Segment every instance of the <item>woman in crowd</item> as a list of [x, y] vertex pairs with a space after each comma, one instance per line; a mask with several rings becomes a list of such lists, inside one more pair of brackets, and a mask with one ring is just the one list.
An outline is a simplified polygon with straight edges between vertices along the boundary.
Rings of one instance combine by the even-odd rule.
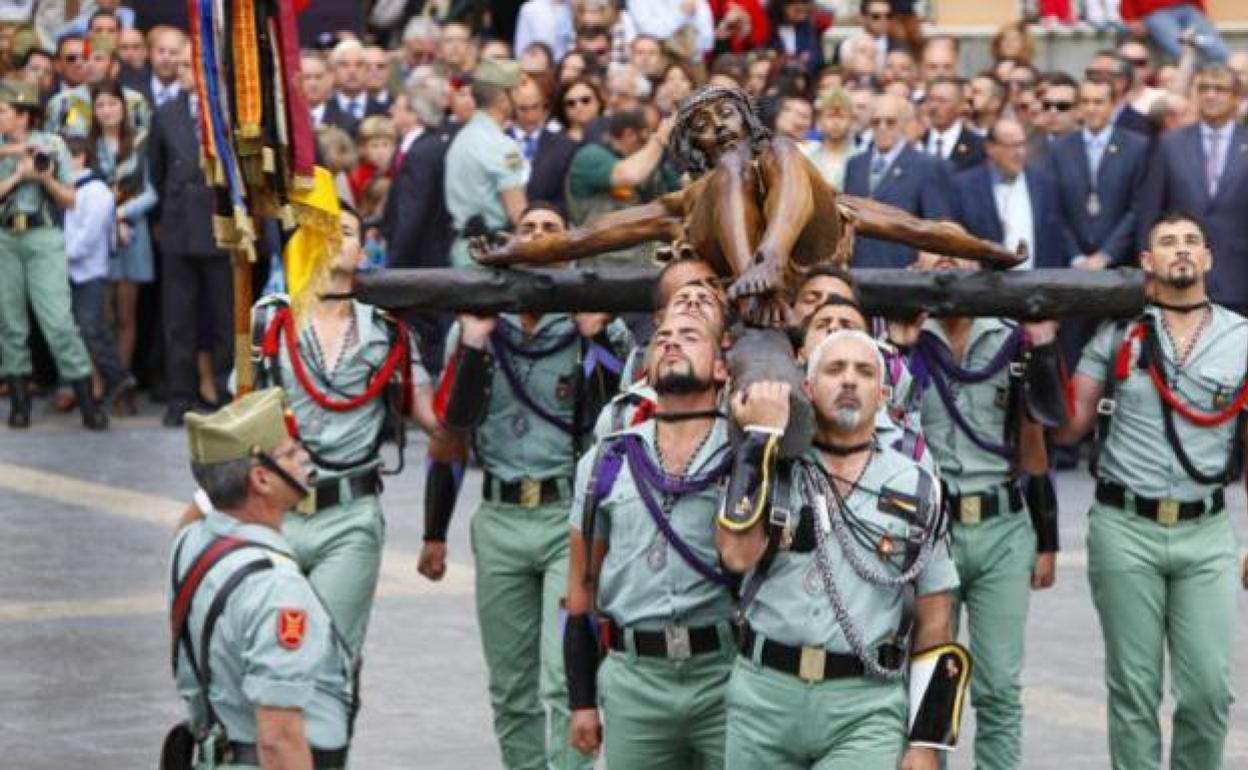
[[582, 76], [574, 79], [565, 85], [556, 105], [558, 119], [568, 137], [578, 142], [584, 141], [586, 126], [601, 114], [603, 110], [604, 100], [601, 90], [595, 81], [587, 77]]
[[812, 2], [808, 0], [773, 0], [768, 6], [768, 15], [772, 30], [769, 46], [789, 59], [799, 61], [812, 78], [822, 67], [823, 63], [822, 48], [819, 33], [812, 19]]
[[[114, 333], [123, 370], [130, 371], [135, 350], [137, 301], [140, 285], [154, 281], [154, 252], [146, 217], [158, 201], [158, 195], [151, 182], [148, 167], [145, 132], [132, 129], [121, 84], [110, 78], [91, 87], [92, 119], [88, 136], [89, 163], [102, 180], [112, 188], [116, 203], [116, 243], [110, 266], [110, 278], [115, 286]], [[115, 400], [120, 409], [135, 413], [133, 378], [127, 378]]]
[[1001, 26], [993, 38], [991, 45], [991, 52], [994, 62], [1009, 59], [1019, 62], [1031, 64], [1035, 54], [1035, 43], [1025, 22], [1021, 21], [1016, 21]]

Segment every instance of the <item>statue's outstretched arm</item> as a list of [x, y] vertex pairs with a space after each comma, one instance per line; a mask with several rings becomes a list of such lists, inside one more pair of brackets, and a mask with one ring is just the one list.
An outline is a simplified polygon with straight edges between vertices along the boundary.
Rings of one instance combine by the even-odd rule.
[[550, 235], [527, 242], [513, 240], [480, 253], [474, 248], [473, 255], [478, 263], [488, 266], [503, 266], [520, 264], [541, 265], [583, 258], [613, 251], [652, 241], [674, 240], [682, 236], [683, 228], [683, 197], [686, 191], [680, 191], [665, 196], [653, 202], [609, 213], [594, 219], [582, 226], [561, 234]]
[[857, 236], [863, 236], [905, 244], [921, 250], [978, 261], [988, 266], [999, 268], [1011, 268], [1021, 263], [1025, 257], [1010, 252], [1001, 245], [973, 236], [955, 222], [923, 220], [893, 206], [862, 197], [840, 194], [838, 198], [838, 206]]

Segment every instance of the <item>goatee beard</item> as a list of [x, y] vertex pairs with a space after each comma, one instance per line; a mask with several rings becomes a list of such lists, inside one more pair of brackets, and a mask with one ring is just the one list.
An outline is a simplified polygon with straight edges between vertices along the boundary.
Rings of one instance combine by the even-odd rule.
[[837, 429], [848, 432], [856, 429], [859, 425], [861, 417], [861, 410], [849, 407], [838, 407], [832, 416], [831, 422]]
[[654, 383], [655, 392], [660, 395], [689, 395], [702, 393], [709, 389], [711, 385], [710, 381], [699, 379], [695, 374], [673, 372], [662, 376]]

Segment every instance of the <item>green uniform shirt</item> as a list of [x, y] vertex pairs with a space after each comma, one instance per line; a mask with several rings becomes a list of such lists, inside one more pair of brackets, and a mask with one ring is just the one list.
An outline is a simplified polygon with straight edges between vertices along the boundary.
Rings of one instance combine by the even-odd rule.
[[[1133, 351], [1129, 376], [1117, 384], [1114, 397], [1117, 404], [1098, 462], [1098, 478], [1118, 483], [1138, 495], [1151, 498], [1191, 501], [1206, 499], [1216, 487], [1197, 483], [1184, 471], [1165, 437], [1160, 399], [1146, 371], [1137, 368], [1138, 345]], [[1235, 397], [1248, 369], [1248, 320], [1216, 304], [1208, 326], [1199, 337], [1182, 370], [1174, 368], [1175, 353], [1161, 323], [1161, 311], [1151, 305], [1145, 312], [1155, 319], [1160, 346], [1166, 364], [1165, 371], [1173, 373], [1169, 387], [1189, 406], [1203, 412], [1219, 412]], [[1193, 425], [1176, 413], [1173, 420], [1184, 450], [1200, 473], [1216, 475], [1225, 468], [1233, 443], [1234, 419], [1212, 429]], [[1119, 351], [1110, 348], [1123, 335], [1116, 322], [1106, 322], [1084, 350], [1077, 372], [1104, 384]]]
[[[731, 618], [735, 608], [728, 590], [707, 580], [684, 561], [658, 529], [640, 496], [626, 460], [607, 496], [598, 502], [593, 539], [607, 541], [607, 551], [598, 581], [597, 607], [621, 626], [654, 630], [673, 623], [693, 627], [709, 626]], [[699, 493], [676, 498], [666, 511], [673, 530], [705, 564], [714, 567], [719, 563], [714, 543], [715, 519], [719, 501], [720, 486], [714, 484]], [[729, 448], [726, 419], [717, 419], [710, 436], [689, 463], [688, 475], [703, 474], [722, 462]], [[571, 526], [579, 530], [596, 452], [583, 457], [577, 470], [576, 489], [570, 517]], [[651, 459], [658, 464], [655, 442], [656, 421], [649, 420], [624, 432], [642, 438]], [[654, 491], [654, 499], [663, 506], [662, 495]]]
[[[88, 137], [93, 111], [89, 85], [83, 84], [76, 87], [63, 90], [49, 99], [45, 111], [44, 130], [49, 133], [56, 133], [66, 137]], [[129, 125], [136, 131], [148, 131], [151, 127], [152, 110], [144, 95], [132, 89], [123, 87], [122, 93], [126, 106]]]
[[[832, 652], [847, 654], [853, 653], [838, 622], [824, 586], [814, 550], [806, 553], [778, 550], [768, 572], [752, 603], [746, 609], [746, 618], [755, 631], [772, 640], [792, 646], [821, 647]], [[828, 532], [826, 545], [836, 586], [854, 622], [860, 627], [864, 643], [871, 649], [890, 640], [898, 627], [903, 609], [903, 595], [901, 589], [877, 586], [860, 578], [845, 557], [833, 533]], [[905, 495], [916, 496], [922, 469], [912, 461], [891, 449], [882, 448], [872, 457], [858, 485], [846, 501], [856, 515], [884, 531], [899, 545], [906, 537], [910, 527], [905, 519], [881, 510], [878, 492], [884, 488]], [[931, 558], [915, 580], [917, 594], [924, 595], [953, 590], [960, 584], [949, 550], [947, 538], [935, 544]], [[900, 574], [900, 545], [895, 556], [888, 559], [859, 546], [860, 556], [887, 574]], [[800, 483], [790, 484], [791, 510], [799, 517], [814, 516], [813, 507], [803, 500]], [[938, 515], [938, 485], [932, 479], [928, 504], [930, 519]], [[830, 515], [837, 515], [834, 502], [830, 502]], [[755, 576], [749, 574], [744, 585], [749, 586]], [[812, 449], [811, 462], [821, 462]]]
[[[500, 229], [509, 223], [499, 192], [524, 187], [528, 180], [529, 168], [515, 140], [507, 136], [487, 113], [478, 111], [456, 134], [447, 151], [445, 175], [445, 201], [456, 231], [461, 231], [472, 216], [481, 215], [487, 228]], [[472, 265], [465, 238], [457, 234], [450, 255], [452, 266]]]
[[[384, 399], [379, 397], [351, 411], [330, 411], [317, 404], [301, 386], [293, 371], [284, 338], [279, 353], [281, 383], [284, 388], [303, 442], [315, 456], [350, 469], [336, 470], [317, 464], [317, 482], [329, 481], [380, 466], [383, 458], [373, 452], [386, 415]], [[344, 349], [332, 370], [327, 371], [325, 361], [311, 324], [304, 324], [298, 334], [298, 345], [305, 369], [318, 391], [337, 401], [343, 401], [362, 393], [388, 356], [391, 344], [391, 326], [378, 308], [352, 300], [357, 339]], [[418, 347], [414, 338], [409, 338], [409, 349], [412, 358], [414, 386], [428, 385], [431, 379], [421, 364]], [[274, 306], [272, 300], [262, 300], [252, 312], [264, 314], [262, 323], [266, 325]]]
[[[1014, 477], [1010, 461], [978, 447], [953, 420], [932, 383], [919, 399], [923, 434], [940, 470], [941, 478], [953, 495], [974, 494], [1002, 485]], [[977, 434], [994, 443], [1001, 443], [1005, 434], [1010, 375], [1008, 366], [983, 382], [965, 384], [950, 380], [949, 384], [958, 409]], [[1015, 327], [1011, 322], [993, 318], [975, 318], [968, 333], [962, 367], [973, 371], [985, 368], [1003, 346]], [[924, 331], [931, 331], [948, 347], [948, 340], [938, 322], [929, 320], [924, 326]]]
[[[187, 625], [197, 664], [202, 666], [201, 634], [211, 604], [225, 582], [243, 565], [260, 558], [270, 558], [273, 567], [247, 576], [230, 595], [212, 636], [210, 661], [212, 705], [232, 741], [256, 742], [255, 707], [264, 706], [302, 710], [306, 739], [313, 748], [336, 750], [347, 745], [348, 714], [351, 701], [350, 658], [335, 638], [330, 618], [294, 560], [266, 549], [289, 553], [289, 547], [278, 532], [260, 525], [243, 523], [219, 511], [209, 509], [203, 519], [188, 525], [174, 545], [178, 580], [183, 578], [200, 553], [215, 539], [227, 535], [258, 543], [267, 548], [244, 548], [229, 554], [208, 571], [193, 599]], [[203, 726], [207, 721], [199, 686], [183, 647], [179, 653], [175, 681], [180, 695], [188, 701], [194, 725]]]
[[[479, 461], [488, 473], [505, 482], [531, 479], [572, 478], [574, 471], [572, 436], [543, 418], [515, 395], [498, 359], [500, 354], [491, 343], [490, 348], [495, 358], [485, 417], [474, 433], [474, 448]], [[578, 339], [556, 352], [536, 358], [511, 355], [510, 360], [528, 398], [549, 414], [569, 424], [574, 416], [577, 379], [583, 376], [577, 362], [580, 346]], [[543, 350], [578, 331], [569, 314], [549, 314], [541, 316], [530, 337], [524, 337], [518, 316], [506, 314], [498, 317], [497, 328], [518, 346], [529, 350]], [[631, 337], [625, 325], [617, 319], [608, 324], [607, 332], [616, 356], [622, 360], [631, 344]], [[455, 324], [447, 338], [448, 359], [458, 346], [459, 324]]]
[[[18, 213], [33, 214], [43, 212], [50, 217], [56, 208], [41, 184], [34, 180], [27, 180], [20, 183], [0, 204], [0, 209], [5, 217]], [[28, 146], [48, 153], [52, 157], [54, 175], [59, 183], [72, 188], [74, 184], [70, 155], [63, 139], [58, 135], [41, 131], [30, 131], [26, 140]], [[20, 158], [14, 155], [0, 157], [0, 179], [8, 178], [15, 172]]]

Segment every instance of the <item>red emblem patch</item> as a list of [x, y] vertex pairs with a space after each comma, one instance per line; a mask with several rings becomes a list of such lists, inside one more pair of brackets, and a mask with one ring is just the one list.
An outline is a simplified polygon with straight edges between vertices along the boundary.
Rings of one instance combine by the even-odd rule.
[[277, 641], [284, 649], [295, 650], [301, 646], [306, 630], [306, 611], [293, 609], [279, 609], [277, 623]]

